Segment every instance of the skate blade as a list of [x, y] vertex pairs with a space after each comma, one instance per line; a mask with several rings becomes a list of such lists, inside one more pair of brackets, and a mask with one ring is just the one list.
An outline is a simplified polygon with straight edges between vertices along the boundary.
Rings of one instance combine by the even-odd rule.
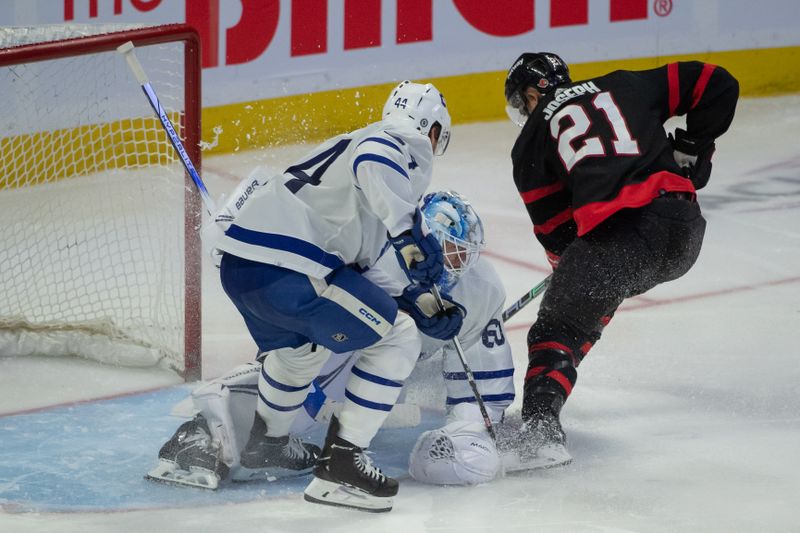
[[220, 479], [214, 472], [204, 469], [194, 468], [188, 471], [179, 469], [175, 463], [161, 460], [159, 465], [144, 476], [145, 479], [156, 482], [163, 483], [175, 486], [199, 488], [210, 490], [215, 490], [218, 488]]
[[353, 509], [366, 512], [376, 513], [392, 511], [393, 503], [393, 497], [378, 497], [368, 494], [361, 490], [315, 477], [304, 491], [304, 499], [309, 502], [319, 504]]
[[294, 470], [279, 468], [275, 468], [253, 469], [240, 466], [231, 470], [230, 477], [231, 481], [238, 483], [247, 482], [256, 482], [261, 481], [272, 482], [284, 479], [290, 479], [302, 477], [309, 475], [312, 472], [313, 466], [303, 470]]
[[547, 445], [538, 449], [534, 457], [526, 458], [522, 458], [517, 451], [513, 451], [501, 454], [503, 472], [511, 473], [547, 469], [565, 466], [571, 463], [573, 459], [572, 457], [563, 445], [558, 444], [556, 445]]

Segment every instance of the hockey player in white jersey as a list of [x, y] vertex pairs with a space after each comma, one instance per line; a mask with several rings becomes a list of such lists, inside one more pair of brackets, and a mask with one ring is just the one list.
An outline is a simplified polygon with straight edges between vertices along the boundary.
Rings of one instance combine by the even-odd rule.
[[[472, 206], [456, 193], [441, 192], [427, 195], [422, 207], [424, 217], [444, 248], [445, 272], [437, 283], [442, 292], [463, 303], [468, 311], [459, 335], [479, 390], [494, 424], [501, 422], [505, 410], [514, 399], [513, 366], [510, 347], [502, 325], [502, 311], [505, 295], [501, 280], [488, 260], [478, 254], [483, 246], [483, 227]], [[189, 402], [175, 410], [186, 416], [200, 413], [195, 419], [182, 425], [166, 446], [171, 451], [160, 456], [179, 456], [178, 461], [162, 459], [157, 478], [213, 489], [230, 472], [234, 480], [263, 479], [267, 472], [242, 468], [238, 456], [247, 441], [253, 409], [257, 400], [260, 363], [255, 361], [236, 368], [226, 375], [195, 390]], [[469, 484], [490, 481], [502, 470], [515, 470], [554, 465], [550, 459], [522, 462], [514, 450], [503, 449], [499, 455], [485, 428], [460, 362], [451, 344], [422, 334], [420, 359], [429, 359], [439, 354], [443, 356], [442, 373], [446, 390], [447, 423], [441, 428], [423, 433], [419, 438], [410, 458], [410, 473], [419, 481], [438, 484]], [[292, 427], [292, 433], [302, 434], [318, 423], [327, 421], [342, 409], [349, 374], [360, 354], [356, 352], [332, 355], [315, 380]], [[366, 275], [401, 300], [407, 280], [392, 255], [384, 255]], [[404, 403], [392, 409], [389, 422], [406, 426], [418, 424], [419, 409]], [[500, 424], [501, 435], [509, 432], [505, 424]]]
[[[443, 95], [430, 84], [403, 82], [388, 97], [381, 122], [328, 140], [234, 206], [227, 206], [213, 245], [222, 252], [220, 271], [222, 286], [242, 316], [260, 351], [267, 353], [260, 372], [256, 410], [250, 436], [239, 458], [245, 468], [270, 470], [274, 476], [313, 471], [314, 478], [306, 490], [307, 501], [382, 511], [390, 510], [399, 484], [374, 466], [364, 452], [391, 409], [419, 354], [419, 335], [410, 315], [398, 312], [396, 300], [361, 274], [375, 263], [386, 246], [392, 246], [405, 273], [425, 293], [442, 272], [442, 250], [436, 238], [429, 233], [417, 205], [431, 180], [433, 157], [444, 153], [450, 140], [450, 118]], [[348, 380], [349, 395], [338, 417], [333, 419], [322, 451], [311, 443], [301, 443], [289, 437], [289, 428], [302, 406], [310, 386], [330, 354], [360, 350], [361, 355]], [[463, 317], [461, 308], [448, 299], [444, 307], [427, 317], [433, 333], [447, 339], [458, 332]]]

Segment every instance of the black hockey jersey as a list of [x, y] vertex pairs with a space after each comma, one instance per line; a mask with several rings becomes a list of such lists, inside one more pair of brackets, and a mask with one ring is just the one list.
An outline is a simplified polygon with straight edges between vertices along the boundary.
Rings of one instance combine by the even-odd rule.
[[732, 120], [738, 95], [738, 83], [724, 68], [699, 62], [681, 62], [646, 71], [616, 71], [603, 76], [567, 85], [542, 98], [524, 126], [512, 150], [514, 180], [532, 220], [536, 237], [549, 252], [559, 255], [575, 237], [586, 234], [607, 218], [621, 209], [641, 207], [666, 191], [695, 193], [694, 185], [682, 173], [673, 156], [673, 150], [662, 124], [670, 117], [687, 114], [687, 135], [707, 145], [727, 130]]

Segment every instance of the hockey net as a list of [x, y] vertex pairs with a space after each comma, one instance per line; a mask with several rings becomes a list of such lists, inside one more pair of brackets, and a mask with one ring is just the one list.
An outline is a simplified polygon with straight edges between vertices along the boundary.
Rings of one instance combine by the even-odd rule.
[[0, 28], [0, 151], [0, 265], [0, 356], [44, 355], [85, 357], [107, 363], [131, 366], [159, 365], [175, 369], [190, 380], [200, 377], [200, 263], [199, 244], [200, 204], [198, 196], [140, 88], [116, 47], [130, 40], [136, 45], [136, 52], [195, 165], [199, 170], [200, 104], [199, 38], [188, 25], [140, 27], [74, 25], [27, 28]]

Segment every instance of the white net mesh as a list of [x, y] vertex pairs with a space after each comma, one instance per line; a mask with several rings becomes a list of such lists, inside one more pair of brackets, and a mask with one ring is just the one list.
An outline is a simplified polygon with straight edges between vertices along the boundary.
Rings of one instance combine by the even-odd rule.
[[56, 24], [51, 25], [0, 27], [0, 48], [7, 48], [15, 46], [40, 43], [119, 32], [146, 27], [142, 24], [73, 24], [67, 25]]
[[[160, 364], [183, 370], [184, 291], [184, 171], [122, 56], [113, 51], [0, 67], [0, 92], [5, 100], [0, 110], [0, 262], [3, 266], [0, 287], [0, 355], [74, 355], [128, 365]], [[183, 43], [137, 47], [136, 52], [175, 127], [184, 119]], [[47, 41], [87, 32], [83, 27], [48, 28]], [[0, 36], [7, 47], [9, 43], [10, 29], [4, 29]], [[22, 41], [30, 42], [32, 31], [19, 31]]]

